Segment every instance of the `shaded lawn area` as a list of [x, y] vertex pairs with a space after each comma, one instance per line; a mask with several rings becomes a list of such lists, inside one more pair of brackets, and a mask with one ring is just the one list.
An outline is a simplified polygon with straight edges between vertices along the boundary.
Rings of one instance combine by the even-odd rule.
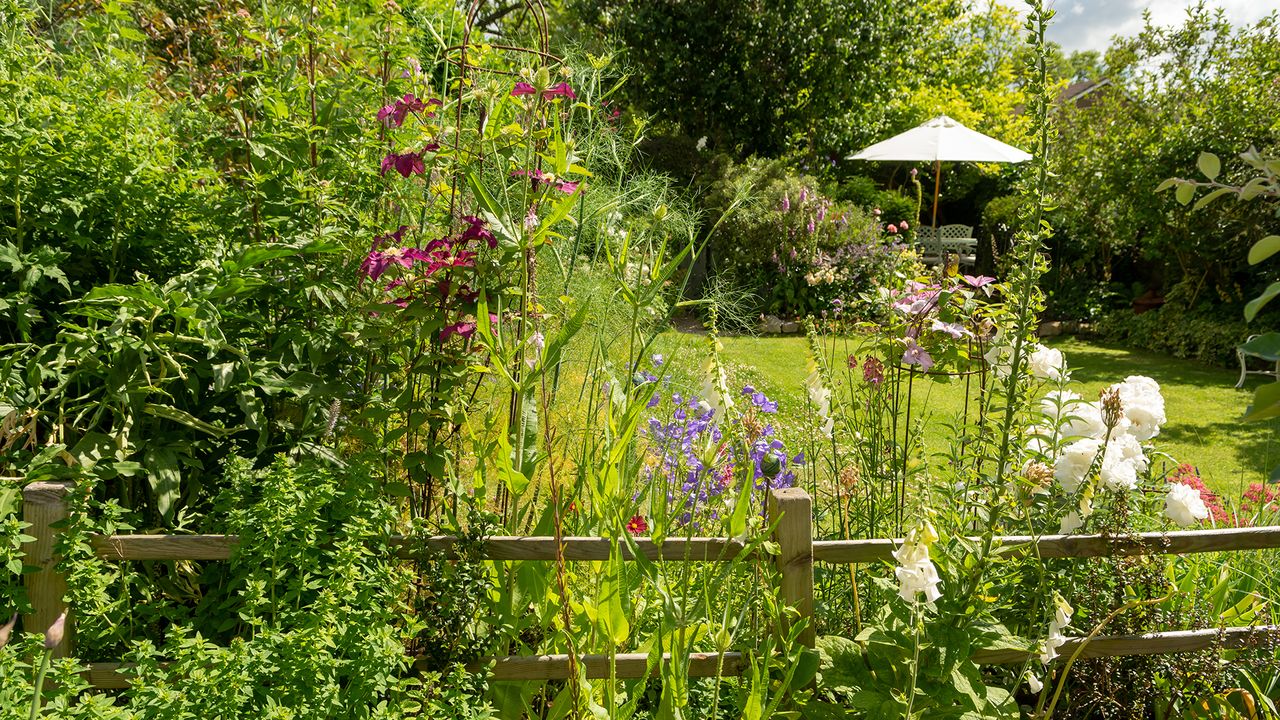
[[[1074, 381], [1074, 390], [1087, 399], [1096, 399], [1102, 389], [1131, 375], [1146, 375], [1158, 381], [1165, 399], [1168, 422], [1153, 442], [1157, 450], [1198, 468], [1207, 485], [1226, 498], [1238, 499], [1251, 482], [1264, 482], [1273, 467], [1280, 464], [1280, 420], [1246, 424], [1239, 421], [1252, 396], [1252, 388], [1271, 380], [1264, 376], [1251, 376], [1243, 390], [1233, 388], [1239, 372], [1214, 368], [1192, 361], [1073, 338], [1048, 341], [1065, 353]], [[804, 412], [803, 380], [806, 374], [807, 340], [802, 336], [774, 337], [723, 337], [724, 353], [738, 384], [753, 383], [780, 403], [780, 417], [800, 417]], [[916, 390], [913, 413], [923, 413], [926, 418], [927, 445], [930, 452], [946, 450], [947, 424], [955, 422], [963, 411], [963, 384], [926, 381]], [[659, 342], [667, 351], [704, 352], [702, 336], [669, 332]]]

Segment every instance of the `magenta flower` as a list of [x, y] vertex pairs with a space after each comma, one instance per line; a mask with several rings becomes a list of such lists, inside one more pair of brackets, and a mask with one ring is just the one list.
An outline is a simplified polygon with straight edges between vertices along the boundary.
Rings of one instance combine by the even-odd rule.
[[574, 182], [557, 180], [553, 175], [545, 174], [540, 169], [526, 170], [522, 169], [513, 171], [509, 174], [513, 177], [527, 177], [531, 178], [532, 186], [535, 193], [539, 188], [539, 184], [545, 184], [552, 185], [565, 194], [571, 194], [577, 190], [579, 182]]
[[[393, 152], [386, 154], [381, 163], [380, 174], [384, 175], [392, 168], [404, 178], [408, 178], [413, 175], [422, 175], [426, 172], [421, 153], [413, 152], [398, 154]], [[424, 152], [439, 148], [434, 143], [424, 148]]]
[[927, 351], [920, 347], [912, 337], [905, 340], [906, 348], [902, 360], [905, 364], [919, 366], [923, 372], [927, 372], [934, 365], [934, 361]]
[[474, 333], [476, 329], [476, 323], [473, 321], [463, 321], [446, 326], [441, 331], [439, 340], [444, 341], [455, 335], [468, 340]]
[[429, 254], [416, 248], [392, 247], [385, 250], [375, 250], [370, 252], [360, 266], [360, 271], [362, 278], [366, 277], [372, 280], [376, 280], [382, 276], [388, 268], [398, 265], [409, 269], [415, 262], [431, 260]]
[[485, 227], [486, 221], [480, 218], [468, 215], [461, 218], [469, 225], [460, 238], [463, 242], [474, 239], [484, 240], [490, 249], [496, 248], [497, 242], [494, 234]]
[[995, 278], [986, 276], [977, 276], [963, 275], [961, 276], [965, 283], [975, 288], [980, 288], [984, 286], [995, 282]]
[[566, 97], [570, 99], [576, 99], [577, 97], [571, 87], [565, 82], [561, 82], [542, 92], [542, 97], [547, 100], [551, 100], [560, 97]]
[[396, 231], [376, 236], [370, 248], [370, 252], [376, 251], [385, 245], [389, 245], [393, 244], [398, 245], [402, 244], [405, 231], [408, 230], [408, 226], [401, 225]]
[[510, 94], [511, 96], [516, 97], [535, 94], [536, 90], [533, 85], [522, 81], [516, 83]]
[[[438, 106], [442, 104], [440, 100], [434, 98], [423, 102], [411, 93], [407, 93], [401, 98], [390, 104], [384, 106], [377, 112], [377, 119], [390, 127], [400, 127], [409, 113], [423, 113], [430, 106]], [[424, 114], [429, 118], [435, 117], [435, 113], [429, 111]]]

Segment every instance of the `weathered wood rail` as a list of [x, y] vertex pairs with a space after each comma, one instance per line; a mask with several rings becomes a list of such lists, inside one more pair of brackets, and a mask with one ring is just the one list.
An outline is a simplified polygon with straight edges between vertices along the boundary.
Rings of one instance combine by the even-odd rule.
[[[811, 499], [801, 488], [771, 491], [766, 510], [771, 520], [776, 520], [775, 539], [781, 552], [773, 560], [779, 571], [779, 591], [784, 603], [796, 609], [805, 624], [800, 642], [814, 646], [814, 563], [854, 564], [890, 561], [900, 539], [817, 541], [813, 540]], [[1086, 558], [1151, 554], [1181, 554], [1280, 548], [1280, 526], [1135, 534], [1124, 536], [1086, 535], [1007, 536], [996, 538], [997, 553], [1037, 554], [1043, 558]], [[66, 580], [55, 570], [55, 523], [68, 517], [65, 498], [70, 482], [41, 482], [26, 486], [22, 511], [36, 542], [27, 545], [26, 564], [39, 568], [24, 579], [35, 612], [24, 618], [24, 628], [46, 628], [66, 608]], [[1081, 652], [1084, 657], [1165, 654], [1220, 648], [1242, 648], [1264, 636], [1280, 636], [1280, 625], [1094, 637]], [[238, 548], [239, 538], [232, 535], [136, 535], [95, 536], [90, 541], [97, 557], [117, 561], [229, 560]], [[555, 561], [558, 542], [567, 561], [608, 561], [616, 544], [603, 537], [489, 537], [484, 540], [479, 555], [491, 561]], [[704, 562], [730, 561], [748, 552], [747, 545], [731, 538], [669, 538], [660, 543], [647, 539], [636, 539], [638, 554], [653, 560]], [[571, 664], [567, 655], [496, 657], [476, 665], [489, 665], [492, 680], [544, 681], [567, 678]], [[687, 660], [690, 677], [737, 676], [747, 669], [746, 655], [738, 652], [692, 654]], [[399, 558], [456, 555], [456, 538], [395, 536], [389, 540]], [[124, 663], [90, 663], [85, 679], [98, 688], [124, 688], [129, 685]], [[612, 656], [612, 671], [617, 678], [642, 678], [649, 672], [647, 654], [625, 653]], [[1035, 650], [978, 651], [973, 658], [981, 664], [1018, 664], [1038, 654]], [[607, 655], [581, 655], [577, 659], [589, 678], [610, 677], [611, 658]], [[1058, 653], [1067, 657], [1085, 640], [1071, 637]], [[57, 651], [61, 657], [72, 653], [71, 632]], [[623, 558], [634, 559], [631, 549], [619, 544]]]

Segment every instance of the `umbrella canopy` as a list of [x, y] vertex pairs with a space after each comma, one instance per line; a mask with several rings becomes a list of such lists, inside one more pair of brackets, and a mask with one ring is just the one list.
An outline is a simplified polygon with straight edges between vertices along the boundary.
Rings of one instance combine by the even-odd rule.
[[873, 145], [849, 157], [853, 159], [880, 161], [910, 161], [929, 162], [952, 161], [1017, 163], [1031, 159], [1031, 155], [1019, 149], [971, 129], [945, 115], [940, 115], [915, 128]]
[[935, 169], [935, 187], [932, 225], [936, 229], [938, 200], [940, 188], [940, 170], [942, 161], [1018, 163], [1031, 159], [1031, 155], [1019, 149], [971, 129], [945, 115], [940, 115], [917, 127], [866, 148], [848, 158], [875, 161], [933, 162]]

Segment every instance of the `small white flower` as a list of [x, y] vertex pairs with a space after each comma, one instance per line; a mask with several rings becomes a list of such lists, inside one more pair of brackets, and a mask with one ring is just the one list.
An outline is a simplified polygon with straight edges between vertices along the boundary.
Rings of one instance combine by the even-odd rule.
[[1209, 512], [1198, 490], [1188, 485], [1181, 483], [1171, 483], [1165, 499], [1164, 515], [1180, 526], [1184, 527], [1195, 524], [1209, 517]]
[[894, 571], [900, 585], [900, 595], [905, 601], [915, 603], [919, 593], [924, 593], [926, 603], [931, 604], [942, 596], [937, 587], [941, 581], [936, 568], [929, 557], [929, 548], [938, 538], [937, 532], [929, 521], [925, 520], [909, 532], [902, 545], [892, 554], [900, 565]]
[[1041, 662], [1046, 666], [1058, 656], [1057, 649], [1067, 642], [1062, 632], [1070, 623], [1074, 610], [1061, 595], [1055, 594], [1055, 605], [1054, 616], [1049, 625], [1049, 630], [1044, 649], [1041, 654]]
[[1034, 377], [1045, 380], [1061, 380], [1066, 372], [1066, 362], [1061, 350], [1037, 344], [1033, 349], [1028, 359], [1028, 369]]
[[1034, 673], [1028, 673], [1027, 684], [1032, 693], [1039, 694], [1043, 688], [1042, 682], [1040, 680]]
[[1059, 530], [1060, 534], [1070, 534], [1074, 532], [1082, 526], [1083, 522], [1079, 514], [1073, 510], [1064, 515], [1061, 520]]
[[697, 152], [701, 152], [705, 150], [707, 146], [707, 136], [702, 136], [697, 142], [696, 147]]

